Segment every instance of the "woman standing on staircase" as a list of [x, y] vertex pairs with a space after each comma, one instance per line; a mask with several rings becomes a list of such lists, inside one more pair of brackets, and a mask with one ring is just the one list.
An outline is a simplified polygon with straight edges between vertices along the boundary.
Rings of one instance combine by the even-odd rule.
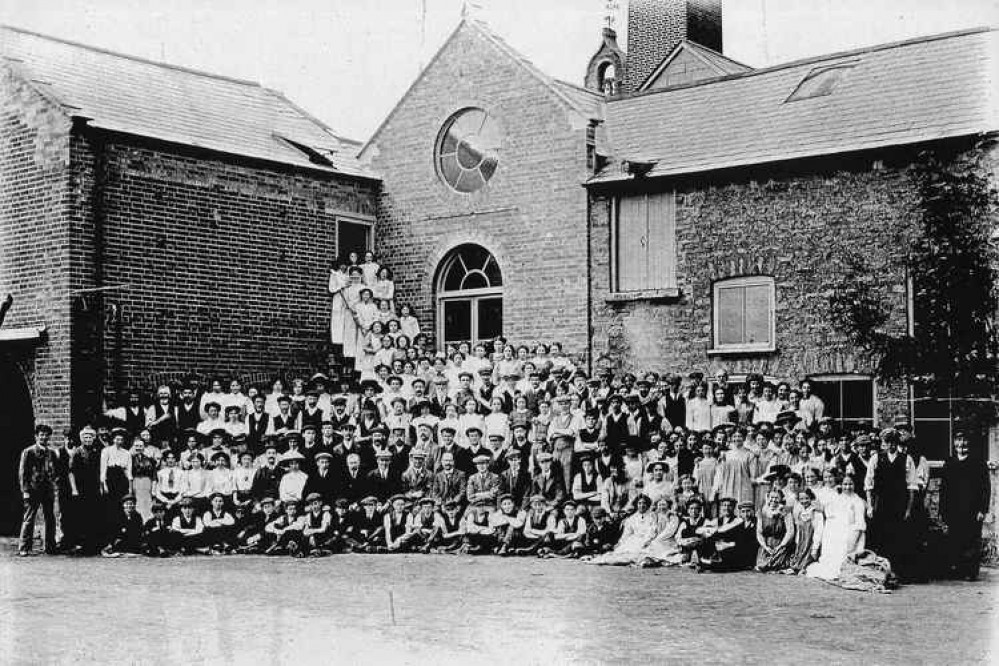
[[347, 273], [347, 262], [339, 257], [335, 262], [330, 274], [328, 290], [332, 297], [331, 320], [331, 343], [338, 345], [344, 345], [345, 318], [350, 316], [344, 296], [344, 291], [350, 283]]

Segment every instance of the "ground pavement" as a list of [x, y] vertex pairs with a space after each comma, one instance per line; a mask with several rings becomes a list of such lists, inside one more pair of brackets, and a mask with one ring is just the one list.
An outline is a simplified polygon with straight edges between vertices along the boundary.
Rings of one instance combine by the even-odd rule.
[[999, 653], [989, 646], [999, 628], [997, 606], [998, 572], [988, 571], [979, 583], [953, 582], [905, 587], [887, 596], [847, 591], [817, 581], [777, 575], [739, 574], [697, 574], [690, 570], [595, 567], [572, 561], [436, 555], [344, 555], [315, 560], [248, 556], [173, 558], [164, 560], [51, 557], [14, 558], [9, 541], [0, 556], [0, 664], [82, 663], [287, 663], [437, 663], [788, 663], [987, 663]]

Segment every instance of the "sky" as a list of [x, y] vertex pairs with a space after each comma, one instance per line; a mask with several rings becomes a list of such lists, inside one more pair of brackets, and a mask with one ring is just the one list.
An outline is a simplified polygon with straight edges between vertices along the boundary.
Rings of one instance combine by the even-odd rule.
[[[0, 0], [0, 22], [116, 51], [257, 82], [280, 91], [342, 135], [364, 141], [381, 122], [460, 21], [464, 0], [168, 0]], [[999, 24], [999, 0], [723, 0], [723, 48], [727, 56], [757, 67], [840, 50], [976, 26]], [[469, 10], [549, 75], [580, 84], [588, 59], [598, 49], [608, 0], [473, 0]], [[626, 46], [626, 0], [615, 0], [619, 41]]]

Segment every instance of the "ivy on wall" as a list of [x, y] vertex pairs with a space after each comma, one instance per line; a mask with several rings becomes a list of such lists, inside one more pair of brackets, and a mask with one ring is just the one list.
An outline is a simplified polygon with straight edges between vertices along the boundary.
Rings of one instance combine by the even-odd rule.
[[861, 253], [848, 247], [839, 251], [843, 269], [827, 302], [835, 326], [853, 343], [869, 355], [880, 378], [907, 381], [937, 393], [950, 393], [976, 402], [994, 414], [999, 344], [995, 323], [999, 298], [999, 192], [996, 188], [993, 142], [983, 140], [972, 149], [955, 154], [926, 151], [907, 169], [920, 198], [914, 215], [898, 232], [898, 238], [906, 246], [906, 273], [911, 277], [914, 333], [889, 331], [890, 309], [887, 299]]

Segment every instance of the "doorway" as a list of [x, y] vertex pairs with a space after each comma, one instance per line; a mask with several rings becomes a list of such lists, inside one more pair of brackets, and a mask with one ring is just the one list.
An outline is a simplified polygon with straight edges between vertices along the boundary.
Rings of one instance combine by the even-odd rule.
[[436, 285], [438, 340], [441, 347], [467, 342], [473, 345], [478, 342], [491, 340], [501, 335], [503, 330], [503, 284], [501, 271], [493, 255], [483, 247], [466, 243], [454, 249], [441, 261]]
[[337, 256], [346, 259], [350, 252], [357, 252], [362, 261], [365, 252], [373, 249], [372, 224], [355, 220], [337, 219]]
[[16, 535], [20, 525], [22, 505], [18, 476], [18, 470], [21, 451], [32, 442], [34, 422], [32, 402], [27, 383], [21, 370], [14, 361], [0, 353], [0, 405], [4, 405], [0, 412], [0, 535]]

